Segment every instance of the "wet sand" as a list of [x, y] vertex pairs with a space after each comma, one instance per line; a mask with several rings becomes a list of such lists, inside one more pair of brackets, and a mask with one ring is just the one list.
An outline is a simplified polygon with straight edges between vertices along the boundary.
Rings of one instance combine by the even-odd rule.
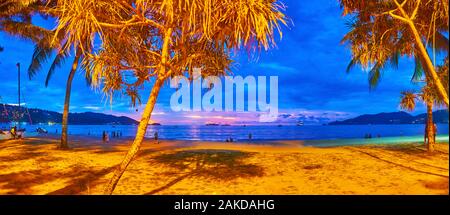
[[[302, 141], [275, 141], [260, 143], [228, 143], [185, 141], [162, 141], [158, 144], [151, 140], [146, 140], [138, 155], [128, 168], [116, 188], [114, 194], [305, 194], [449, 194], [449, 143], [441, 143], [436, 146], [437, 151], [433, 154], [427, 153], [424, 145], [411, 143], [388, 145], [381, 144], [357, 146], [320, 147], [303, 146]], [[0, 140], [0, 194], [102, 194], [104, 187], [111, 177], [114, 169], [122, 160], [132, 140], [114, 139], [105, 144], [100, 140], [87, 137], [70, 137], [71, 150], [57, 150], [58, 136], [43, 137], [29, 138], [21, 140]]]

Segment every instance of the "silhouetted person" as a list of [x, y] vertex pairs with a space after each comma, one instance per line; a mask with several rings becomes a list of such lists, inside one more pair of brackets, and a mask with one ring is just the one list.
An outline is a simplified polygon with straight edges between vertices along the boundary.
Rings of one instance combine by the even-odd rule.
[[156, 144], [159, 144], [158, 137], [158, 132], [155, 132], [154, 135], [154, 139], [156, 142]]
[[13, 126], [10, 131], [11, 137], [14, 139], [16, 139], [17, 135], [17, 127], [15, 126]]
[[251, 142], [252, 139], [252, 135], [253, 134], [249, 133], [249, 137], [248, 137]]
[[433, 133], [433, 137], [435, 143], [436, 142], [437, 130], [437, 125], [435, 124], [434, 123], [432, 129]]
[[102, 133], [102, 140], [105, 144], [106, 140], [106, 133], [104, 130]]

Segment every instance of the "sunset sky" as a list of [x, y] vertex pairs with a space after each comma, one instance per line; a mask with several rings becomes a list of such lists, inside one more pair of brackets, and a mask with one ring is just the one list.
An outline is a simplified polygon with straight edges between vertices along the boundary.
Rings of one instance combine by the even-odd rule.
[[[369, 91], [367, 73], [356, 67], [350, 74], [346, 74], [346, 68], [350, 59], [350, 51], [346, 45], [339, 42], [348, 30], [347, 24], [348, 17], [342, 17], [342, 12], [336, 0], [303, 1], [285, 0], [287, 7], [286, 13], [292, 20], [294, 24], [283, 29], [283, 39], [277, 41], [278, 47], [261, 53], [258, 60], [249, 60], [247, 53], [236, 53], [236, 66], [232, 72], [236, 75], [254, 75], [279, 76], [279, 96], [280, 122], [294, 122], [301, 120], [310, 123], [323, 123], [334, 120], [348, 118], [360, 114], [398, 111], [399, 96], [402, 90], [416, 89], [419, 87], [410, 83], [414, 64], [412, 59], [402, 58], [398, 71], [386, 70], [380, 84], [376, 90]], [[30, 63], [33, 47], [32, 43], [0, 33], [0, 43], [5, 49], [0, 55], [0, 89], [1, 103], [17, 104], [17, 74], [16, 63], [20, 62], [22, 66], [22, 84], [23, 102], [30, 107], [62, 112], [66, 82], [70, 66], [70, 62], [61, 67], [50, 82], [49, 87], [45, 88], [44, 83], [49, 63], [35, 79], [29, 81], [26, 71]], [[117, 115], [125, 115], [138, 119], [144, 106], [131, 107], [128, 97], [115, 97], [112, 104], [99, 91], [92, 90], [85, 82], [83, 73], [79, 70], [72, 86], [71, 112], [84, 112], [88, 111], [109, 113]], [[211, 121], [235, 123], [242, 122], [250, 123], [257, 120], [258, 113], [216, 112], [212, 113], [196, 112], [173, 112], [168, 104], [173, 90], [166, 84], [159, 97], [156, 109], [153, 114], [153, 119], [164, 124], [202, 123]], [[51, 28], [55, 25], [54, 20], [45, 21], [36, 16], [35, 23]], [[151, 84], [147, 84], [146, 88], [141, 91], [142, 99], [145, 104]], [[415, 113], [423, 113], [425, 108], [421, 104]]]

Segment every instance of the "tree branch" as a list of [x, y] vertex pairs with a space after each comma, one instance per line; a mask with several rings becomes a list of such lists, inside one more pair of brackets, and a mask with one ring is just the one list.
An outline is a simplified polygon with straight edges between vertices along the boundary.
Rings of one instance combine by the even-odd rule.
[[411, 15], [410, 19], [413, 20], [416, 18], [418, 11], [419, 8], [421, 3], [421, 0], [418, 0], [417, 4], [414, 10], [412, 15]]

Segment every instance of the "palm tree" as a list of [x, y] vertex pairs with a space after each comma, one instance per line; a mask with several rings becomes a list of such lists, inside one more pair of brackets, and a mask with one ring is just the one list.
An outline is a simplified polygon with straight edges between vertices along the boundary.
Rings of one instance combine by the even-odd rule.
[[[425, 133], [424, 137], [424, 144], [426, 145], [429, 152], [434, 152], [435, 144], [434, 140], [435, 132], [433, 128], [434, 127], [433, 116], [433, 108], [446, 105], [438, 95], [435, 88], [433, 88], [431, 82], [427, 82], [427, 85], [422, 88], [421, 92], [415, 94], [414, 91], [407, 91], [401, 92], [401, 96], [400, 107], [405, 110], [412, 111], [416, 108], [416, 101], [420, 101], [425, 103], [427, 108], [427, 117]], [[443, 65], [438, 67], [438, 75], [448, 93], [448, 56]]]
[[69, 108], [70, 101], [71, 87], [72, 82], [79, 63], [82, 58], [81, 51], [77, 50], [76, 45], [72, 49], [66, 48], [72, 46], [66, 42], [67, 38], [64, 38], [65, 34], [63, 30], [55, 31], [50, 30], [31, 24], [32, 13], [38, 13], [44, 16], [50, 15], [54, 17], [58, 17], [58, 11], [54, 9], [56, 2], [48, 0], [30, 0], [26, 1], [20, 0], [0, 0], [0, 29], [14, 35], [31, 40], [35, 43], [35, 49], [33, 54], [32, 61], [28, 69], [28, 73], [30, 80], [41, 68], [43, 63], [47, 61], [56, 50], [57, 53], [51, 65], [46, 78], [45, 84], [46, 88], [57, 67], [60, 67], [70, 55], [71, 51], [75, 52], [74, 60], [67, 80], [64, 107], [62, 122], [62, 131], [61, 140], [59, 148], [64, 149], [68, 148], [67, 136]]
[[[72, 50], [68, 49], [63, 49], [61, 48], [67, 45], [61, 42], [54, 42], [57, 41], [65, 41], [64, 33], [59, 33], [57, 40], [54, 40], [55, 35], [55, 31], [49, 31], [46, 37], [36, 43], [30, 66], [29, 65], [28, 72], [29, 78], [31, 79], [42, 69], [42, 64], [48, 60], [52, 55], [55, 51], [57, 53], [53, 60], [51, 65], [47, 73], [45, 83], [45, 87], [47, 87], [51, 78], [55, 72], [57, 68], [61, 66], [70, 56]], [[70, 103], [71, 89], [72, 82], [76, 72], [83, 57], [80, 49], [74, 51], [75, 56], [67, 79], [63, 113], [62, 122], [61, 121], [62, 128], [61, 139], [59, 147], [61, 149], [65, 149], [69, 148], [68, 141], [68, 120]], [[86, 79], [89, 85], [89, 80], [88, 75]]]
[[[422, 47], [424, 42], [420, 41], [424, 38], [426, 43], [433, 50], [433, 54], [440, 52], [448, 55], [448, 39], [444, 36], [446, 31], [448, 34], [448, 20], [444, 19], [449, 15], [441, 13], [441, 10], [448, 10], [448, 3], [440, 1], [434, 1], [433, 4], [425, 5], [418, 1], [410, 1], [406, 0], [398, 6], [397, 1], [365, 1], [341, 0], [341, 4], [344, 8], [344, 14], [352, 14], [354, 19], [350, 21], [350, 31], [343, 39], [343, 43], [350, 43], [353, 56], [346, 71], [349, 72], [357, 63], [369, 71], [369, 87], [375, 88], [381, 79], [382, 73], [387, 65], [391, 65], [394, 69], [398, 69], [398, 61], [401, 56], [414, 56], [415, 60], [415, 68], [412, 79], [414, 81], [420, 80], [425, 73], [427, 85], [427, 89], [431, 90], [436, 89], [436, 95], [439, 95], [444, 104], [448, 105], [443, 94], [449, 95], [443, 86], [444, 81], [440, 79], [435, 80], [433, 73], [435, 73], [434, 68], [430, 69], [428, 52], [425, 56]], [[416, 103], [410, 103], [420, 96], [415, 96], [409, 92], [403, 92], [403, 105], [406, 107]], [[400, 10], [403, 15], [405, 11], [410, 11], [414, 16], [406, 17], [411, 20], [406, 25], [398, 20], [398, 15], [394, 14]], [[432, 113], [433, 101], [428, 94], [422, 94], [427, 104], [428, 119], [432, 122]], [[422, 36], [417, 40], [417, 33]], [[418, 31], [416, 27], [416, 24], [420, 27]], [[442, 86], [444, 90], [442, 94]], [[412, 19], [414, 23], [410, 22]]]
[[[80, 48], [85, 56], [83, 65], [91, 75], [93, 84], [99, 87], [103, 86], [103, 92], [111, 96], [118, 91], [122, 91], [131, 96], [132, 101], [139, 101], [139, 95], [136, 90], [146, 83], [153, 83], [133, 144], [122, 162], [116, 170], [105, 191], [108, 195], [112, 193], [120, 178], [139, 150], [161, 87], [168, 78], [180, 75], [192, 77], [194, 68], [202, 68], [202, 75], [223, 75], [227, 73], [232, 62], [230, 58], [230, 51], [244, 47], [249, 51], [267, 49], [274, 45], [274, 34], [276, 30], [281, 34], [280, 23], [286, 24], [286, 18], [282, 11], [286, 7], [275, 0], [262, 0], [258, 1], [248, 0], [237, 1], [231, 0], [154, 0], [150, 4], [142, 0], [129, 1], [117, 0], [63, 0], [58, 2], [56, 9], [62, 11], [56, 31], [65, 29], [67, 41], [71, 44], [80, 44]], [[95, 54], [86, 53], [86, 44], [80, 42], [77, 38], [87, 34], [91, 43], [96, 37], [101, 39], [101, 49]], [[130, 83], [125, 80], [125, 73], [135, 76], [135, 81]]]
[[369, 79], [376, 84], [381, 76], [381, 72], [385, 66], [389, 63], [398, 61], [398, 57], [405, 56], [415, 56], [423, 66], [428, 80], [436, 90], [448, 108], [448, 93], [446, 92], [442, 82], [439, 78], [425, 45], [432, 44], [433, 52], [438, 50], [436, 46], [444, 47], [448, 55], [448, 39], [444, 36], [448, 34], [449, 21], [448, 20], [448, 1], [444, 0], [438, 0], [430, 2], [426, 2], [419, 0], [404, 0], [400, 3], [396, 0], [390, 1], [378, 0], [372, 1], [350, 0], [340, 0], [341, 4], [344, 9], [344, 15], [352, 15], [354, 20], [352, 23], [352, 30], [344, 37], [343, 41], [351, 44], [353, 58], [349, 68], [353, 65], [358, 64], [362, 65], [366, 69], [370, 68]]

